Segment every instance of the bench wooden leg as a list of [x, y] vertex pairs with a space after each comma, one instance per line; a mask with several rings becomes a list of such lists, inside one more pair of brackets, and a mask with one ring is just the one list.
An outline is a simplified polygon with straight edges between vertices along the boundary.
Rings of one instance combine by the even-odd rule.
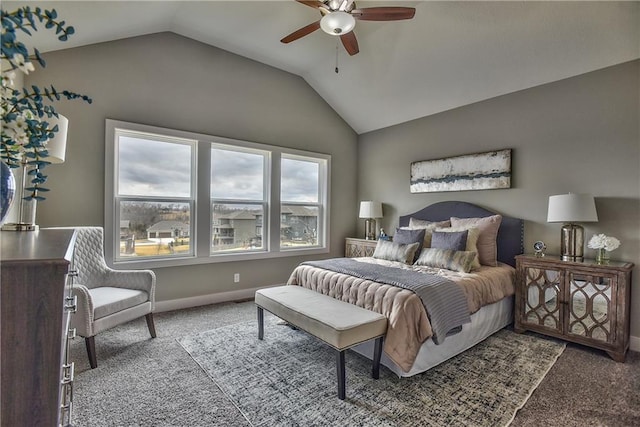
[[338, 392], [338, 396], [340, 400], [345, 400], [346, 395], [345, 384], [345, 350], [337, 351], [337, 364], [336, 366], [337, 370]]
[[264, 312], [262, 307], [258, 306], [257, 307], [258, 328], [258, 338], [259, 340], [263, 340], [264, 330]]
[[380, 337], [375, 340], [374, 352], [374, 356], [372, 370], [372, 378], [377, 379], [379, 378], [380, 365], [381, 355], [382, 353], [383, 337]]

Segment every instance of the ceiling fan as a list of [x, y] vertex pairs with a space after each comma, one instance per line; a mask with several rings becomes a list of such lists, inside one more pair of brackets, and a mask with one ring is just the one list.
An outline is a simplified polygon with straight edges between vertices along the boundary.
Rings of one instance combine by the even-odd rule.
[[355, 0], [295, 0], [298, 2], [318, 10], [322, 15], [321, 19], [297, 30], [282, 39], [281, 43], [289, 43], [299, 39], [315, 31], [320, 28], [328, 34], [340, 37], [342, 43], [349, 55], [356, 55], [359, 51], [358, 43], [353, 31], [356, 20], [377, 21], [385, 21], [404, 20], [413, 18], [415, 14], [415, 8], [405, 7], [376, 7], [356, 9]]

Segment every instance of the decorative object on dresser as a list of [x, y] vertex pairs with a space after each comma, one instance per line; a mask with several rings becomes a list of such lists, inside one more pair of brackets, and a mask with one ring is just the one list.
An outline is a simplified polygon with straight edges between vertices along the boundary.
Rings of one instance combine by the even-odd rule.
[[14, 199], [16, 186], [15, 179], [11, 170], [4, 162], [0, 162], [0, 227], [4, 224], [6, 218], [9, 213], [10, 208]]
[[103, 227], [76, 227], [77, 237], [74, 252], [74, 265], [78, 270], [77, 280], [73, 285], [73, 294], [77, 299], [78, 309], [71, 323], [77, 330], [77, 334], [85, 338], [85, 342], [91, 368], [97, 368], [97, 360], [95, 348], [95, 335], [105, 330], [140, 317], [145, 316], [151, 337], [156, 337], [153, 315], [155, 303], [155, 289], [156, 277], [152, 270], [115, 270], [108, 267], [104, 259], [103, 238]]
[[604, 264], [608, 263], [609, 259], [609, 255], [608, 253], [616, 249], [620, 246], [620, 241], [616, 238], [612, 236], [607, 236], [603, 234], [599, 234], [592, 236], [587, 246], [592, 249], [596, 249], [596, 262], [599, 264]]
[[33, 233], [0, 232], [1, 251], [0, 261], [2, 265], [0, 281], [1, 319], [1, 395], [0, 426], [70, 426], [74, 364], [68, 360], [68, 340], [74, 337], [74, 331], [69, 329], [69, 318], [76, 308], [75, 299], [71, 294], [70, 281], [67, 277], [72, 256], [75, 234], [74, 229], [58, 230], [43, 229]]
[[517, 265], [517, 276], [514, 331], [519, 332], [529, 330], [604, 350], [616, 361], [624, 362], [630, 339], [630, 317], [631, 271], [634, 264], [626, 262], [611, 262], [606, 265], [597, 264], [594, 260], [587, 259], [582, 262], [562, 260], [560, 256], [547, 256], [542, 258], [531, 255], [521, 255], [516, 257]]
[[547, 222], [562, 222], [564, 224], [561, 230], [561, 256], [564, 261], [582, 261], [584, 250], [584, 229], [576, 222], [598, 222], [598, 217], [593, 196], [586, 194], [578, 194], [570, 193], [568, 194], [554, 195], [549, 197]]
[[[21, 163], [22, 177], [20, 183], [18, 195], [17, 217], [18, 223], [8, 223], [2, 226], [2, 230], [7, 231], [34, 231], [40, 229], [36, 222], [36, 212], [38, 197], [29, 198], [25, 192], [34, 191], [31, 187], [32, 183], [28, 181], [30, 167], [27, 161], [27, 157], [23, 156]], [[58, 117], [52, 117], [48, 120], [51, 127], [59, 129], [54, 136], [47, 141], [46, 148], [47, 154], [46, 161], [52, 164], [58, 164], [63, 163], [65, 159], [68, 127], [68, 119], [59, 113]]]
[[361, 201], [359, 213], [359, 217], [365, 219], [365, 240], [376, 240], [376, 218], [383, 218], [382, 206], [381, 202], [373, 201]]
[[546, 244], [542, 241], [535, 241], [533, 245], [535, 255], [538, 257], [542, 257], [545, 256]]
[[22, 168], [21, 192], [18, 223], [4, 225], [3, 230], [20, 231], [34, 231], [38, 228], [35, 224], [35, 210], [37, 202], [46, 198], [41, 194], [48, 190], [42, 186], [48, 180], [43, 171], [47, 165], [60, 160], [56, 144], [62, 141], [62, 148], [66, 142], [66, 118], [59, 115], [54, 107], [48, 104], [62, 99], [71, 100], [80, 99], [89, 103], [93, 102], [89, 97], [66, 90], [60, 92], [52, 85], [43, 88], [33, 85], [20, 89], [15, 87], [16, 72], [27, 74], [35, 69], [32, 58], [44, 69], [46, 65], [38, 50], [31, 45], [27, 47], [18, 36], [31, 35], [38, 30], [38, 22], [48, 29], [55, 29], [55, 33], [59, 41], [65, 41], [75, 32], [74, 28], [58, 17], [55, 9], [30, 8], [27, 4], [12, 11], [0, 10], [2, 18], [2, 48], [1, 99], [2, 109], [1, 120], [3, 124], [0, 145], [0, 158], [11, 168]]
[[349, 258], [362, 257], [372, 257], [378, 241], [373, 240], [369, 240], [357, 238], [345, 238], [345, 257]]
[[455, 191], [511, 188], [511, 149], [438, 159], [413, 162], [411, 166], [410, 189], [411, 193]]

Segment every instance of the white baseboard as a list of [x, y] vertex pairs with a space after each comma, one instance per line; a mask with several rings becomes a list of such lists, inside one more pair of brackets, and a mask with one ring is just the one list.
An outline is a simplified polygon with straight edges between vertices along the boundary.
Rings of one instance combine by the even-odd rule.
[[256, 290], [278, 285], [273, 285], [269, 286], [266, 286], [241, 290], [217, 293], [200, 296], [162, 301], [156, 301], [155, 308], [155, 312], [162, 312], [175, 310], [195, 307], [199, 306], [226, 302], [250, 299], [254, 297]]
[[640, 352], [640, 337], [630, 336], [630, 350], [638, 352]]

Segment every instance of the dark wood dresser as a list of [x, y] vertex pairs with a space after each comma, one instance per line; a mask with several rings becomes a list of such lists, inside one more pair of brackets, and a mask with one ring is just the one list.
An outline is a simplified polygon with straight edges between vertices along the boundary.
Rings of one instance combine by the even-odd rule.
[[10, 231], [0, 232], [0, 238], [1, 358], [1, 426], [56, 426], [69, 424], [73, 375], [73, 364], [68, 361], [69, 318], [75, 310], [75, 302], [71, 296], [68, 275], [72, 256], [75, 233], [73, 229], [44, 230], [16, 232]]

